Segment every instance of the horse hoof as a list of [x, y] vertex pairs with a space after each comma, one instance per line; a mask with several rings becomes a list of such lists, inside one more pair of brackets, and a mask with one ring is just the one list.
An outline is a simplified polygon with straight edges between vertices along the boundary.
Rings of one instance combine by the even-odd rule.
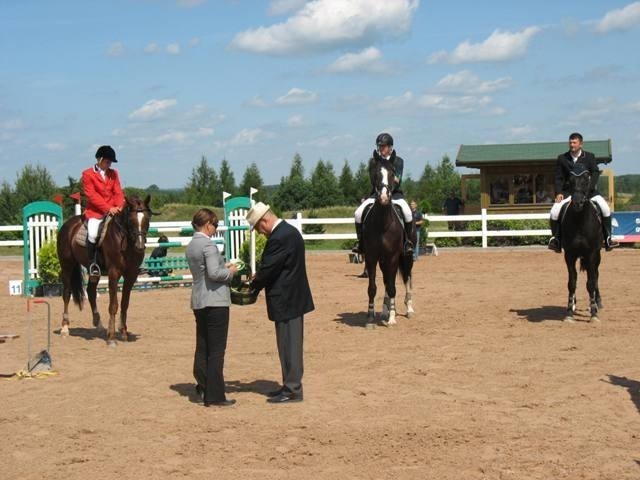
[[117, 346], [117, 342], [114, 340], [108, 340], [107, 342], [107, 346], [112, 347], [110, 348], [115, 348]]
[[64, 325], [66, 326], [61, 327], [60, 332], [60, 336], [63, 337], [68, 337], [69, 335], [69, 329], [67, 325]]
[[564, 318], [564, 322], [567, 323], [575, 323], [575, 321], [572, 316], [567, 316]]
[[411, 318], [413, 316], [414, 312], [413, 310], [409, 310], [409, 312], [408, 310], [406, 316], [408, 319]]
[[600, 323], [600, 319], [596, 316], [598, 315], [592, 315], [590, 318], [590, 323]]
[[366, 328], [367, 330], [371, 330], [375, 329], [376, 326], [375, 323], [366, 322]]
[[598, 302], [597, 305], [598, 309], [600, 310], [604, 308], [602, 302]]
[[389, 326], [397, 325], [397, 322], [394, 315], [393, 317], [389, 318], [388, 322], [387, 322]]

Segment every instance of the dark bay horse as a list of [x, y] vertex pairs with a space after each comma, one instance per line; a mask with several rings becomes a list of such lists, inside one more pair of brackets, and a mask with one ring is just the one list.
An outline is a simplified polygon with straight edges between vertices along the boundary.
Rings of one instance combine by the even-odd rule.
[[590, 300], [590, 322], [598, 321], [598, 309], [602, 307], [598, 284], [598, 270], [601, 259], [601, 249], [603, 242], [603, 238], [600, 215], [594, 203], [590, 201], [588, 194], [590, 188], [591, 178], [588, 171], [583, 171], [579, 173], [572, 173], [570, 180], [572, 189], [571, 200], [568, 204], [565, 211], [561, 213], [562, 245], [569, 276], [568, 283], [568, 301], [566, 321], [571, 322], [576, 308], [576, 288], [577, 276], [576, 261], [580, 259], [580, 269], [587, 272], [587, 289]]
[[[101, 255], [109, 280], [109, 324], [107, 332], [107, 343], [115, 346], [115, 317], [118, 310], [118, 279], [123, 276], [122, 295], [120, 309], [120, 331], [122, 340], [127, 341], [128, 335], [126, 322], [131, 290], [137, 278], [139, 267], [144, 257], [146, 237], [152, 212], [149, 207], [150, 195], [143, 200], [136, 196], [126, 197], [125, 205], [121, 212], [113, 217], [106, 231], [102, 233]], [[58, 233], [57, 242], [57, 249], [62, 271], [64, 308], [61, 335], [69, 335], [69, 323], [68, 306], [71, 295], [75, 304], [82, 310], [84, 300], [82, 266], [88, 267], [89, 261], [86, 247], [78, 244], [75, 240], [76, 234], [83, 223], [83, 216], [75, 216], [66, 221]], [[104, 330], [96, 304], [97, 282], [89, 282], [87, 286], [87, 295], [92, 310], [93, 324], [100, 331]]]
[[407, 309], [407, 317], [414, 313], [412, 304], [411, 281], [411, 272], [413, 264], [413, 255], [404, 255], [404, 225], [400, 215], [396, 211], [392, 203], [391, 198], [395, 177], [393, 168], [389, 162], [381, 165], [373, 175], [376, 194], [375, 201], [369, 211], [364, 213], [363, 226], [363, 241], [365, 264], [369, 279], [368, 292], [369, 299], [367, 321], [367, 327], [372, 328], [375, 324], [374, 302], [377, 290], [376, 283], [376, 266], [380, 266], [385, 287], [385, 298], [384, 305], [389, 311], [388, 321], [382, 323], [390, 325], [396, 325], [396, 317], [395, 302], [396, 290], [395, 281], [399, 269], [406, 289], [405, 302]]

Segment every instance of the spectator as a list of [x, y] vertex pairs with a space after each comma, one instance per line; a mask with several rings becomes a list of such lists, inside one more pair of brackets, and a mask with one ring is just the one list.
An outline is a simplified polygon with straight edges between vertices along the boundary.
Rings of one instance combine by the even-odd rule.
[[[149, 259], [158, 259], [166, 257], [167, 255], [168, 248], [163, 246], [157, 246], [152, 252]], [[173, 269], [164, 269], [157, 267], [151, 267], [149, 270], [149, 274], [152, 276], [158, 276], [162, 277], [171, 275]], [[168, 243], [168, 239], [165, 235], [161, 235], [158, 239], [158, 243]]]
[[[454, 191], [450, 191], [448, 198], [444, 201], [443, 208], [443, 213], [449, 216], [458, 215], [461, 213], [461, 210], [464, 206], [464, 202], [458, 197], [456, 195]], [[455, 227], [457, 222], [448, 222], [448, 230], [459, 230]]]
[[410, 201], [410, 208], [412, 212], [414, 223], [415, 221], [416, 239], [416, 247], [414, 250], [413, 256], [414, 262], [418, 260], [419, 253], [420, 239], [420, 235], [422, 227], [424, 221], [422, 213], [418, 209], [415, 200]]

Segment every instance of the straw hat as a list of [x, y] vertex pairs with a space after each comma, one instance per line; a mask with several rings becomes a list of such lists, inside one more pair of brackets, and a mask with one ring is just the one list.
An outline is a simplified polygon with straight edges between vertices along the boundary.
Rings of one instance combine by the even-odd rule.
[[258, 221], [270, 210], [270, 206], [265, 204], [262, 202], [257, 202], [247, 213], [245, 217], [246, 221], [250, 224], [250, 228], [254, 229]]

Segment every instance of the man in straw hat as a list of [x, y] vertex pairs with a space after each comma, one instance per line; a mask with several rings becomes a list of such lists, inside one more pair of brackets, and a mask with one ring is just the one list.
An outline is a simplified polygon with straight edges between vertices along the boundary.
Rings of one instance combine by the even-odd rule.
[[258, 202], [247, 212], [246, 219], [251, 228], [268, 237], [263, 253], [260, 266], [251, 283], [251, 288], [257, 292], [265, 288], [268, 318], [275, 322], [276, 338], [282, 373], [282, 387], [269, 394], [268, 403], [286, 403], [303, 401], [302, 379], [303, 371], [303, 315], [315, 309], [306, 272], [304, 240], [298, 230], [275, 215], [265, 203]]

